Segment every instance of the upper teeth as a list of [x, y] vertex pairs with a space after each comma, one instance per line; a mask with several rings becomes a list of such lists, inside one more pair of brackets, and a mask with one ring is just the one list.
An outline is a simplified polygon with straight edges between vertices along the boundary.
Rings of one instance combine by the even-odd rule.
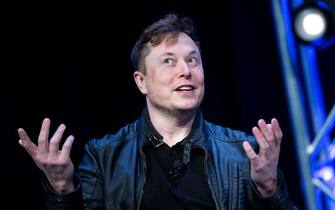
[[186, 91], [187, 90], [191, 90], [193, 88], [188, 86], [187, 87], [185, 86], [182, 87], [178, 88], [178, 90]]

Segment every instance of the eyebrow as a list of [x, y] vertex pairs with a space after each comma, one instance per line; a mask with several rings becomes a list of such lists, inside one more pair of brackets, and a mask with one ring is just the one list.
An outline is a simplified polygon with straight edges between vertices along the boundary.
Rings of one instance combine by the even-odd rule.
[[164, 53], [158, 57], [170, 56], [173, 56], [174, 54], [175, 53], [167, 52], [165, 53]]
[[200, 56], [200, 53], [198, 51], [194, 50], [190, 52], [188, 56], [195, 54]]

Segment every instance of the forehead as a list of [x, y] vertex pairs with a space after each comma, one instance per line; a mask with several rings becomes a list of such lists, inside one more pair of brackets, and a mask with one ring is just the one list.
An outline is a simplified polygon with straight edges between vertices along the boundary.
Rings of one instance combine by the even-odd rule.
[[161, 43], [155, 46], [153, 46], [149, 44], [148, 49], [149, 47], [149, 52], [148, 56], [152, 55], [150, 54], [158, 55], [158, 56], [167, 52], [175, 54], [181, 53], [198, 52], [199, 54], [199, 49], [195, 43], [187, 34], [183, 33], [180, 33], [175, 36], [170, 35], [172, 34], [167, 34], [164, 38]]

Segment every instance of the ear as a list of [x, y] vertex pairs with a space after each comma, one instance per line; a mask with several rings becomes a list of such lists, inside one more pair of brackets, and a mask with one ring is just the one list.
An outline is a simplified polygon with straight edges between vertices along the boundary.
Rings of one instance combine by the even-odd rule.
[[133, 74], [134, 79], [136, 84], [138, 88], [141, 92], [141, 93], [145, 95], [147, 94], [147, 90], [146, 85], [145, 76], [142, 72], [138, 71], [135, 71]]

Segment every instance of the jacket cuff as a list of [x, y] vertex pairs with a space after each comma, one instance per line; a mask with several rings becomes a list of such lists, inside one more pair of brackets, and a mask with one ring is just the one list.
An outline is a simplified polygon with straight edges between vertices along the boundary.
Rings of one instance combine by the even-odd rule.
[[43, 175], [42, 182], [42, 186], [44, 190], [44, 195], [46, 204], [46, 208], [49, 210], [54, 210], [59, 209], [66, 210], [83, 209], [82, 205], [82, 198], [80, 182], [78, 175], [74, 175], [74, 178], [73, 178], [75, 190], [69, 193], [60, 194], [55, 191], [54, 190], [49, 183], [45, 175]]
[[290, 201], [286, 187], [284, 181], [282, 173], [278, 170], [278, 185], [277, 190], [272, 196], [268, 198], [264, 198], [257, 189], [257, 187], [255, 183], [251, 180], [251, 184], [253, 201], [256, 206], [261, 209], [272, 209], [270, 210], [279, 209], [292, 209], [291, 206], [292, 206]]

